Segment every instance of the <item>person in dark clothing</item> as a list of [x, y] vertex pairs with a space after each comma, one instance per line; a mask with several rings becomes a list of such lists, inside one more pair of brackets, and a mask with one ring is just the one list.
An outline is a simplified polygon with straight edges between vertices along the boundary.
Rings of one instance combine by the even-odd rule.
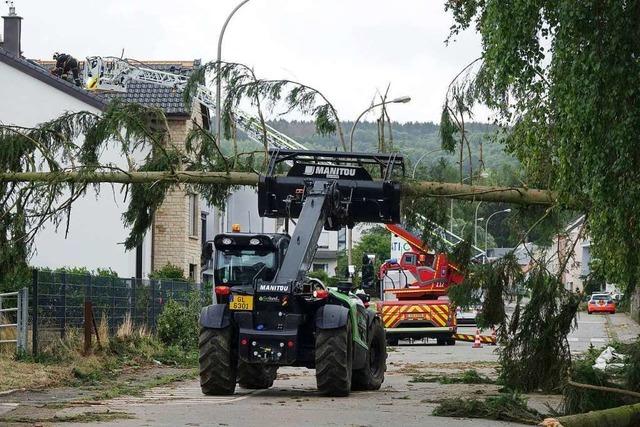
[[53, 58], [56, 62], [56, 66], [52, 71], [53, 74], [61, 77], [66, 74], [67, 75], [71, 73], [74, 81], [77, 86], [81, 86], [81, 81], [79, 77], [79, 73], [78, 64], [77, 60], [69, 54], [61, 53], [56, 52], [53, 56]]

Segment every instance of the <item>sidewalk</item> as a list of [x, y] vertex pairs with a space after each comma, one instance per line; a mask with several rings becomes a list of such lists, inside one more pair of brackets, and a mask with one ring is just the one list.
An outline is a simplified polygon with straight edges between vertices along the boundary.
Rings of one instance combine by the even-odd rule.
[[611, 340], [618, 340], [624, 342], [628, 342], [636, 340], [640, 334], [640, 325], [630, 318], [627, 313], [617, 313], [613, 315], [606, 316], [606, 326], [607, 332]]

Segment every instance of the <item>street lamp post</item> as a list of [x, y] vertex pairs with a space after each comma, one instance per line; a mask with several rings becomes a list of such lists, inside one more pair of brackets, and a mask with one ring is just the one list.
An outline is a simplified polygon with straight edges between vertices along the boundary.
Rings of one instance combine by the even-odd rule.
[[411, 98], [408, 96], [403, 96], [388, 101], [384, 101], [376, 104], [374, 104], [369, 107], [360, 114], [354, 123], [351, 129], [350, 136], [350, 151], [353, 151], [353, 138], [356, 127], [360, 120], [366, 113], [375, 108], [384, 105], [394, 103], [407, 103], [411, 101]]
[[484, 221], [485, 219], [484, 217], [480, 217], [475, 220], [474, 229], [474, 246], [478, 247], [477, 246], [477, 223], [480, 222]]
[[242, 0], [231, 12], [224, 23], [218, 38], [216, 71], [216, 113], [216, 144], [221, 144], [221, 79], [220, 75], [221, 67], [222, 43], [225, 31], [231, 19], [238, 10], [251, 0]]
[[[450, 232], [453, 233], [454, 213], [453, 215], [454, 210], [454, 206], [453, 205], [454, 201], [453, 197], [451, 200], [450, 198]], [[479, 175], [475, 177], [487, 178], [489, 175], [486, 170], [482, 170]], [[472, 176], [467, 176], [469, 177], [465, 177], [461, 180], [461, 184], [468, 180], [472, 178]], [[476, 214], [477, 216], [477, 211]]]
[[474, 246], [478, 247], [477, 246], [477, 232], [478, 214], [478, 210], [480, 206], [482, 203], [482, 201], [480, 201], [476, 207], [474, 217]]
[[[387, 101], [385, 101], [372, 105], [362, 112], [355, 121], [351, 129], [350, 134], [350, 139], [349, 143], [350, 151], [353, 151], [353, 140], [355, 129], [357, 125], [360, 120], [366, 113], [375, 108], [384, 105], [394, 103], [407, 103], [411, 101], [411, 98], [408, 96], [403, 96]], [[347, 226], [347, 250], [348, 266], [352, 265], [352, 248], [353, 244], [352, 237], [352, 229]]]
[[510, 213], [511, 209], [510, 208], [495, 212], [488, 217], [486, 222], [485, 223], [485, 240], [484, 244], [485, 258], [486, 260], [487, 246], [487, 242], [488, 228], [489, 222], [492, 217], [497, 214], [504, 213]]
[[436, 152], [443, 151], [443, 150], [441, 147], [440, 149], [432, 150], [421, 155], [422, 156], [418, 159], [413, 168], [412, 175], [412, 179], [415, 179], [415, 175], [417, 168], [418, 165], [423, 158], [428, 155]]

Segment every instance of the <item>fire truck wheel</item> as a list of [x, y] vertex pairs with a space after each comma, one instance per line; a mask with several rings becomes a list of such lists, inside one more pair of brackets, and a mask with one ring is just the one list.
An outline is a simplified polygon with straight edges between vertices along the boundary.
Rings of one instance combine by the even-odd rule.
[[453, 338], [449, 338], [447, 341], [447, 345], [456, 345], [456, 340]]
[[202, 392], [207, 395], [230, 395], [234, 393], [236, 385], [238, 360], [237, 355], [237, 350], [233, 344], [233, 331], [232, 327], [221, 329], [201, 328], [199, 339], [199, 351], [200, 383]]
[[387, 345], [390, 346], [397, 346], [399, 343], [399, 339], [396, 337], [391, 337], [387, 336], [386, 339]]
[[368, 364], [362, 369], [353, 371], [352, 390], [378, 390], [383, 382], [386, 369], [386, 361], [387, 355], [386, 348], [385, 331], [380, 321], [377, 317], [373, 321], [370, 329], [368, 333], [368, 344], [369, 348], [368, 355]]
[[278, 366], [267, 366], [255, 364], [251, 364], [240, 361], [238, 369], [238, 382], [241, 387], [247, 389], [267, 389], [272, 386], [277, 374]]
[[443, 346], [448, 344], [448, 340], [443, 338], [437, 338], [437, 345], [439, 346]]
[[323, 394], [330, 396], [346, 396], [350, 393], [352, 378], [353, 350], [353, 344], [352, 329], [349, 317], [345, 326], [340, 328], [323, 330], [323, 329], [318, 330], [316, 335], [315, 358], [317, 389]]

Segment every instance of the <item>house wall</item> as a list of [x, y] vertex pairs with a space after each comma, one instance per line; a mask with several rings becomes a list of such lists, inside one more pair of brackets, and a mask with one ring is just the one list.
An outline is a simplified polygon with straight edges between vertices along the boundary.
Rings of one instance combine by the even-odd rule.
[[[196, 220], [196, 232], [192, 234], [189, 229], [190, 213], [190, 203], [189, 194], [195, 194], [188, 186], [180, 185], [174, 185], [168, 192], [164, 201], [155, 214], [153, 228], [153, 270], [160, 269], [168, 263], [178, 266], [183, 270], [185, 277], [189, 277], [190, 270], [193, 270], [193, 276], [198, 282], [200, 277], [201, 247], [201, 233], [200, 214], [201, 210], [198, 195], [197, 199], [195, 216]], [[169, 120], [169, 129], [172, 144], [180, 149], [184, 149], [184, 145], [187, 134], [191, 128], [192, 124], [191, 119], [182, 118]]]
[[[122, 200], [121, 187], [102, 184], [100, 188], [100, 194], [97, 198], [92, 189], [74, 204], [72, 211], [68, 237], [65, 238], [64, 223], [58, 229], [50, 222], [36, 235], [34, 247], [35, 252], [30, 261], [33, 266], [40, 267], [85, 266], [90, 269], [102, 267], [110, 267], [123, 277], [135, 276], [135, 251], [125, 251], [123, 243], [129, 233], [122, 224], [121, 215], [127, 206]], [[88, 111], [99, 114], [99, 110], [12, 67], [0, 62], [0, 120], [5, 124], [13, 124], [28, 127], [56, 118], [66, 112]], [[126, 167], [126, 162], [120, 158], [118, 150], [107, 150], [101, 159]], [[148, 253], [143, 259], [143, 272], [148, 273], [150, 266]]]
[[567, 263], [561, 275], [561, 280], [567, 290], [576, 292], [580, 292], [584, 290], [584, 275], [588, 268], [588, 264], [590, 260], [589, 252], [589, 237], [580, 231], [584, 228], [580, 225], [576, 225], [569, 233], [559, 235], [555, 237], [551, 246], [547, 249], [546, 253], [547, 269], [554, 274], [558, 273], [563, 264]]

